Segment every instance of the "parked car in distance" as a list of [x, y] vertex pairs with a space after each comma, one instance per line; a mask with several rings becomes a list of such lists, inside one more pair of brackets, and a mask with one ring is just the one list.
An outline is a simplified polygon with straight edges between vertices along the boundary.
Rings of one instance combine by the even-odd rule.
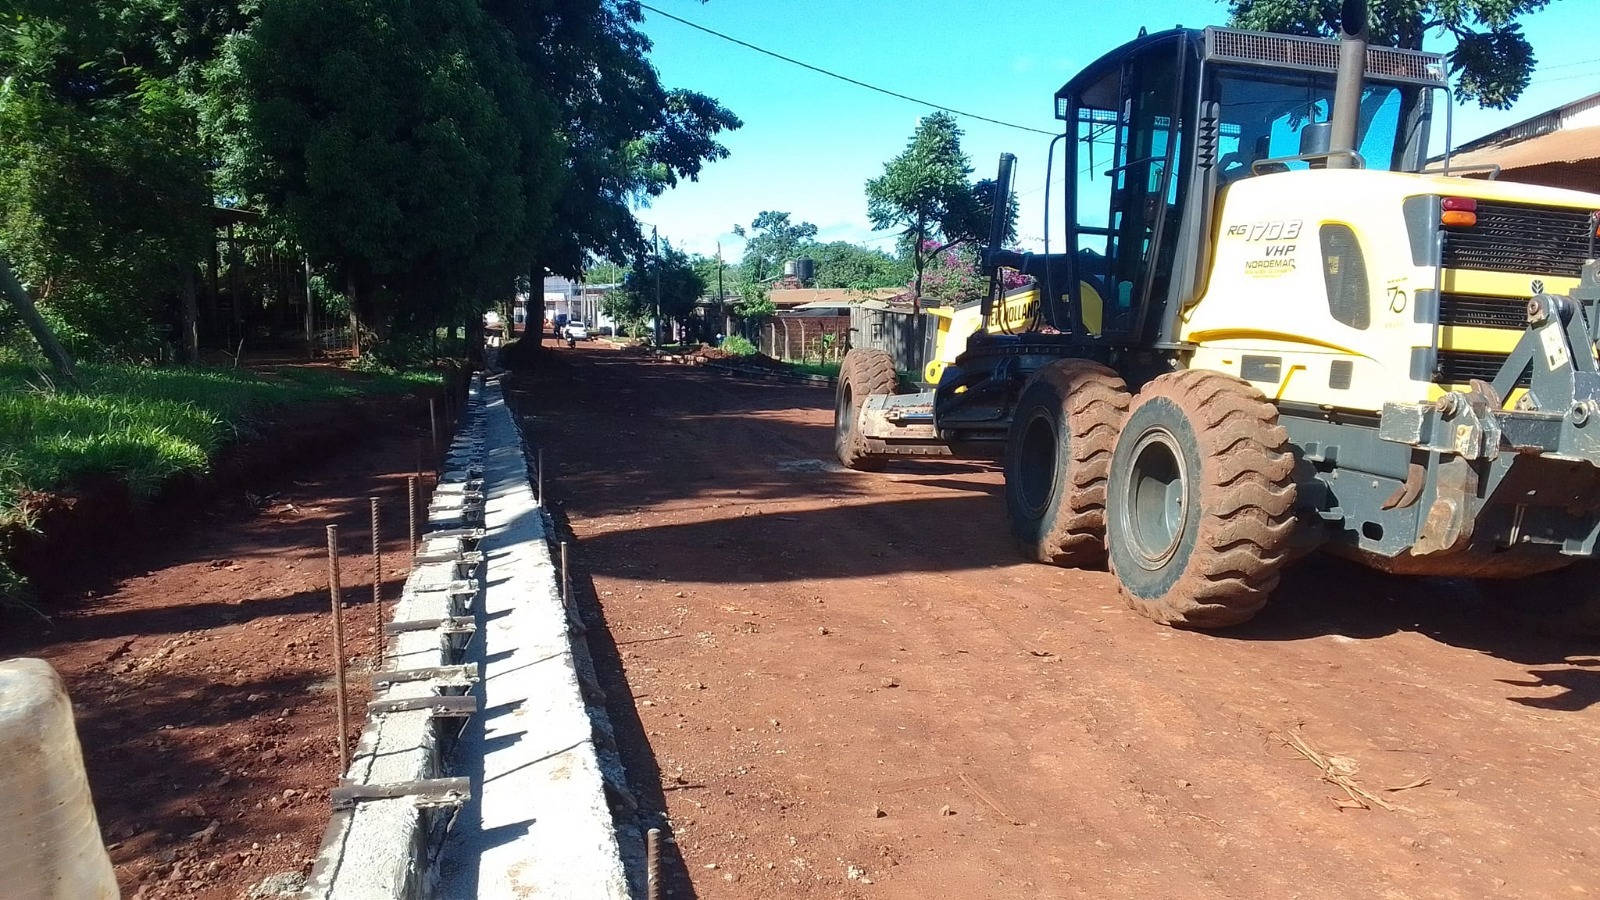
[[563, 334], [567, 338], [573, 340], [592, 340], [593, 338], [586, 324], [580, 321], [569, 321], [565, 326]]

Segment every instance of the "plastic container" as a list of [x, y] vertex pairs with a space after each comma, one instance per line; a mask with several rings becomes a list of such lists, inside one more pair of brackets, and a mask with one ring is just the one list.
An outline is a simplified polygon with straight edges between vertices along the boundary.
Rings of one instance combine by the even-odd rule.
[[119, 895], [112, 865], [101, 839], [76, 733], [70, 701], [61, 680], [49, 664], [39, 659], [14, 659], [0, 663], [0, 898], [7, 900], [115, 900]]

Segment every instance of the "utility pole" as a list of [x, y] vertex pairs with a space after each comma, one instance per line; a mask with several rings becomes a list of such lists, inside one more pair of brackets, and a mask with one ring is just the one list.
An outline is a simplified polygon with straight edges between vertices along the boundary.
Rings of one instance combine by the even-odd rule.
[[660, 347], [662, 343], [661, 302], [661, 262], [658, 229], [652, 225], [652, 237], [655, 260], [655, 290], [654, 341], [656, 346]]
[[723, 282], [723, 262], [720, 241], [717, 241], [717, 277], [718, 299], [718, 311], [719, 317], [724, 319], [723, 328], [718, 330], [726, 336], [727, 323], [726, 304]]

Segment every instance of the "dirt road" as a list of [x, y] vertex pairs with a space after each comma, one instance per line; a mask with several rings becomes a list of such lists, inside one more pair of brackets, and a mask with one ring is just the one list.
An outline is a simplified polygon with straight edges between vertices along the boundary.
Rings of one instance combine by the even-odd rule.
[[[666, 812], [677, 848], [674, 898], [879, 897], [885, 898], [1218, 897], [1552, 898], [1600, 894], [1599, 658], [1595, 646], [1538, 636], [1497, 618], [1461, 587], [1381, 577], [1330, 562], [1303, 564], [1256, 623], [1220, 636], [1157, 627], [1120, 606], [1110, 576], [1021, 563], [1008, 540], [998, 472], [962, 463], [906, 465], [872, 476], [829, 467], [832, 395], [828, 390], [737, 381], [602, 349], [554, 350], [555, 361], [519, 383], [529, 436], [546, 448], [548, 496], [571, 524], [584, 599], [607, 627], [590, 631], [632, 775], [645, 807]], [[1371, 794], [1364, 810], [1328, 774]]]

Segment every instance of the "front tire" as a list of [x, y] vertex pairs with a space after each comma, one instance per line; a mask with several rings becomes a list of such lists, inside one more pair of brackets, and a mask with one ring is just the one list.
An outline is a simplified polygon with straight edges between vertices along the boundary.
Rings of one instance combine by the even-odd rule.
[[1105, 562], [1105, 515], [1106, 489], [1117, 432], [1130, 402], [1125, 382], [1111, 369], [1086, 359], [1057, 360], [1037, 370], [1022, 389], [1007, 437], [1004, 466], [1008, 518], [1021, 555], [1028, 559], [1066, 567], [1100, 566]]
[[837, 379], [835, 419], [835, 452], [841, 464], [847, 468], [860, 471], [881, 471], [886, 463], [886, 457], [874, 454], [869, 440], [860, 431], [860, 412], [866, 398], [874, 394], [893, 394], [898, 392], [898, 377], [892, 356], [885, 351], [874, 349], [853, 349], [846, 354]]
[[1157, 622], [1189, 628], [1218, 628], [1246, 622], [1266, 603], [1288, 559], [1294, 526], [1294, 460], [1275, 408], [1251, 385], [1230, 376], [1203, 370], [1187, 370], [1157, 377], [1136, 398], [1116, 444], [1107, 501], [1107, 539], [1111, 567], [1128, 606]]

